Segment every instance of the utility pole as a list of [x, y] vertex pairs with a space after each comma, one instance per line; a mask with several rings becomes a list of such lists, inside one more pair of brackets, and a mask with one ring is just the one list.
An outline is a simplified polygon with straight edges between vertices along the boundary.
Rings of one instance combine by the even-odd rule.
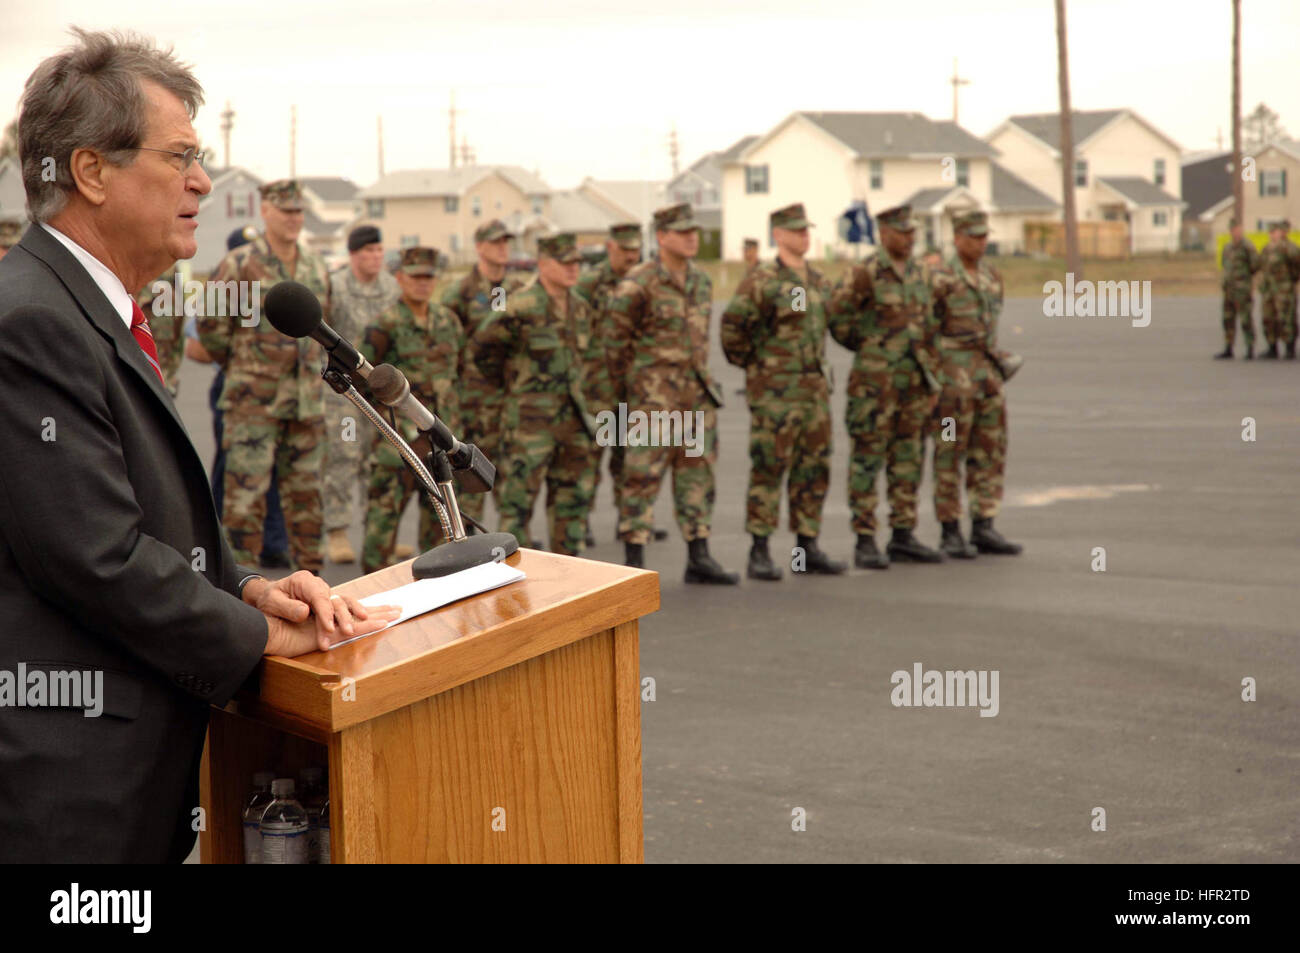
[[449, 115], [449, 169], [455, 169], [457, 164], [456, 147], [456, 119], [457, 111], [455, 106], [454, 89], [450, 92]]
[[1083, 277], [1079, 253], [1075, 191], [1075, 179], [1073, 137], [1068, 68], [1068, 50], [1065, 0], [1055, 0], [1058, 53], [1058, 75], [1060, 106], [1060, 147], [1063, 183], [1063, 202], [1066, 261], [1066, 273], [1072, 273], [1076, 282]]
[[377, 137], [378, 159], [378, 176], [382, 178], [384, 174], [384, 158], [383, 137], [382, 114], [377, 117]]
[[1232, 161], [1234, 216], [1238, 222], [1244, 222], [1244, 187], [1242, 175], [1241, 109], [1240, 33], [1241, 21], [1240, 0], [1233, 0], [1232, 107], [1232, 142], [1233, 154]]
[[231, 133], [235, 114], [228, 99], [223, 111], [220, 115], [222, 121], [220, 127], [223, 140], [223, 159], [225, 168], [230, 168], [232, 164], [231, 159]]
[[970, 80], [959, 77], [957, 66], [957, 58], [954, 56], [953, 67], [953, 74], [949, 81], [953, 87], [953, 101], [952, 120], [955, 126], [958, 122], [958, 90], [959, 86], [970, 84]]
[[671, 164], [672, 174], [674, 178], [679, 174], [679, 145], [675, 122], [671, 127], [667, 142]]
[[296, 105], [291, 105], [289, 149], [289, 178], [296, 178]]
[[460, 161], [463, 166], [472, 166], [476, 164], [476, 153], [468, 144], [466, 137], [462, 133], [462, 140], [460, 148]]

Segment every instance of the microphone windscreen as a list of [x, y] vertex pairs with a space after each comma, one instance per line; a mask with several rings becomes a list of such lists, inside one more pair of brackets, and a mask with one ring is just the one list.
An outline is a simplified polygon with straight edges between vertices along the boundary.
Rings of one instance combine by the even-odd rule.
[[382, 403], [388, 406], [394, 406], [402, 401], [409, 392], [409, 383], [401, 372], [390, 364], [381, 364], [374, 368], [367, 379], [367, 384], [373, 396]]
[[282, 281], [275, 284], [267, 293], [264, 306], [267, 318], [273, 327], [288, 337], [299, 338], [308, 336], [319, 327], [323, 319], [321, 304], [315, 293], [302, 284], [291, 281]]

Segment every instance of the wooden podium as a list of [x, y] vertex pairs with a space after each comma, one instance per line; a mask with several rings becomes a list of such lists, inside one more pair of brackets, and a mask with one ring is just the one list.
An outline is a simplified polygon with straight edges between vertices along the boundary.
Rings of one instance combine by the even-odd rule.
[[[293, 778], [307, 764], [326, 767], [330, 787], [332, 863], [537, 862], [639, 862], [643, 860], [638, 619], [660, 607], [657, 573], [522, 549], [506, 561], [528, 575], [523, 581], [452, 604], [330, 652], [262, 660], [256, 693], [241, 693], [222, 709], [213, 709], [202, 766], [201, 797], [207, 828], [199, 834], [202, 863], [242, 863], [242, 814], [256, 770]], [[335, 591], [363, 597], [411, 582], [409, 561], [336, 587]]]

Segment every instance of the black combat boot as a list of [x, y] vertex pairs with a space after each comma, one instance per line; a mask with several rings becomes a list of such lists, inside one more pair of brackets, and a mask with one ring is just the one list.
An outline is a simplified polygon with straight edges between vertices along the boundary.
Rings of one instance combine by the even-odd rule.
[[1296, 357], [1296, 343], [1291, 341], [1286, 347], [1285, 357], [1289, 360], [1294, 360]]
[[854, 564], [857, 569], [889, 569], [889, 557], [878, 550], [873, 535], [860, 535], [857, 538], [854, 554]]
[[1276, 341], [1268, 345], [1260, 354], [1260, 358], [1265, 359], [1276, 359], [1278, 356]]
[[1233, 359], [1233, 350], [1231, 346], [1225, 346], [1224, 350], [1214, 355], [1214, 359]]
[[707, 539], [696, 539], [688, 542], [688, 562], [683, 580], [688, 583], [700, 583], [726, 585], [735, 585], [739, 583], [739, 573], [725, 571], [709, 554]]
[[773, 564], [770, 554], [767, 537], [754, 535], [751, 549], [749, 553], [746, 574], [748, 578], [767, 581], [776, 581], [781, 579], [783, 575], [782, 570]]
[[1022, 551], [1023, 547], [1019, 544], [1008, 541], [994, 528], [992, 518], [973, 520], [972, 527], [971, 541], [980, 553], [1003, 555], [1019, 555]]
[[1246, 352], [1244, 356], [1246, 360], [1254, 360], [1254, 348], [1253, 341], [1248, 341], [1246, 347]]
[[630, 542], [625, 542], [625, 565], [632, 568], [644, 568], [644, 545]]
[[977, 554], [976, 548], [966, 542], [960, 532], [959, 521], [954, 521], [942, 523], [942, 535], [939, 550], [949, 558], [968, 559], [976, 558]]
[[804, 571], [808, 573], [835, 575], [844, 573], [847, 569], [847, 563], [833, 559], [819, 548], [816, 537], [797, 535], [797, 545], [804, 551]]
[[938, 551], [927, 547], [914, 537], [911, 528], [895, 527], [890, 541], [887, 547], [887, 552], [890, 558], [895, 561], [908, 561], [924, 563], [939, 563], [943, 561], [943, 555]]
[[667, 530], [659, 528], [654, 528], [652, 532], [653, 539], [656, 541], [662, 541], [668, 539], [669, 533]]

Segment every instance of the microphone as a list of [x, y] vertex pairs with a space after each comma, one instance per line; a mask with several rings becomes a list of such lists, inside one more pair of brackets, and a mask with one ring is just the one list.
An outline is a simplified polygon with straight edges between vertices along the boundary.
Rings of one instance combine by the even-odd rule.
[[373, 369], [367, 381], [372, 396], [385, 405], [399, 411], [416, 425], [422, 434], [426, 434], [435, 446], [446, 453], [451, 464], [461, 478], [461, 488], [467, 492], [488, 492], [495, 483], [496, 468], [476, 446], [461, 443], [438, 417], [425, 408], [411, 392], [409, 382], [401, 371], [389, 364], [381, 364]]
[[277, 331], [291, 338], [310, 337], [321, 345], [331, 357], [349, 371], [354, 371], [367, 380], [374, 369], [352, 344], [342, 337], [324, 320], [320, 302], [315, 293], [301, 283], [290, 281], [280, 281], [267, 292], [264, 306], [267, 319]]

